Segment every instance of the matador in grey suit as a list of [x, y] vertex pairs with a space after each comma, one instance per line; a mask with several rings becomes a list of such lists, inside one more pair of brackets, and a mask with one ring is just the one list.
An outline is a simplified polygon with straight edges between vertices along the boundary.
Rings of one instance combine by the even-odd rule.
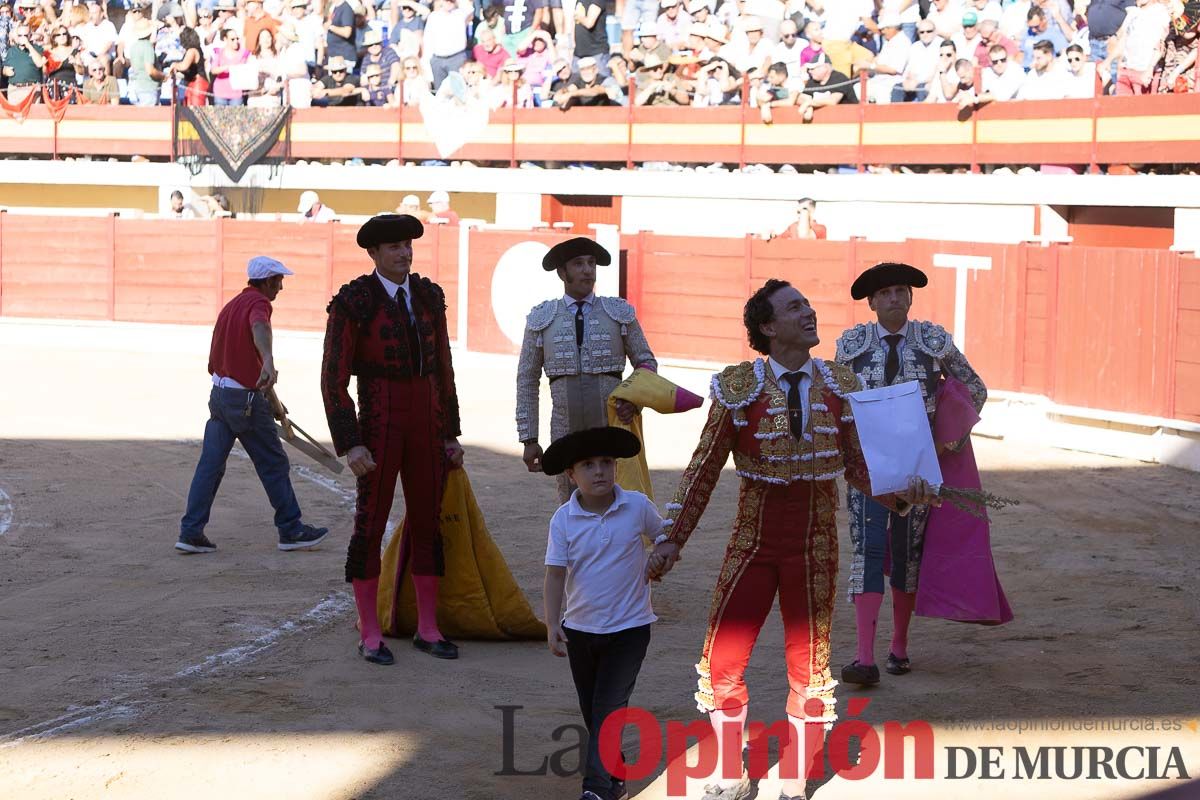
[[[908, 264], [885, 262], [865, 271], [855, 281], [850, 291], [854, 300], [867, 299], [878, 320], [874, 323], [861, 324], [844, 331], [837, 342], [836, 360], [854, 370], [866, 390], [913, 381], [918, 383], [931, 425], [936, 407], [937, 387], [944, 377], [953, 377], [967, 386], [977, 412], [982, 409], [987, 397], [986, 386], [944, 329], [935, 323], [908, 319], [914, 289], [927, 286], [927, 275]], [[849, 486], [850, 533], [854, 551], [849, 576], [849, 593], [856, 607], [858, 650], [856, 659], [842, 670], [842, 682], [867, 685], [879, 682], [873, 649], [877, 619], [885, 588], [885, 572], [890, 571], [893, 605], [893, 638], [885, 670], [894, 675], [906, 674], [911, 668], [907, 652], [907, 633], [915, 602], [929, 505], [916, 506], [906, 517], [890, 511]], [[962, 441], [951, 447], [957, 450]]]
[[[539, 390], [542, 370], [549, 379], [552, 400], [551, 443], [571, 432], [608, 425], [607, 398], [620, 383], [626, 363], [657, 371], [657, 363], [630, 304], [618, 297], [597, 297], [594, 292], [596, 266], [608, 266], [612, 260], [607, 251], [591, 239], [579, 237], [557, 244], [543, 259], [542, 266], [547, 271], [557, 271], [564, 284], [564, 297], [537, 304], [528, 315], [517, 375], [516, 420], [519, 440], [525, 445], [523, 459], [531, 472], [541, 472], [542, 449], [539, 443]], [[638, 407], [619, 399], [616, 410], [624, 423], [633, 419]], [[572, 489], [569, 479], [562, 475], [557, 477], [560, 503], [569, 500]]]

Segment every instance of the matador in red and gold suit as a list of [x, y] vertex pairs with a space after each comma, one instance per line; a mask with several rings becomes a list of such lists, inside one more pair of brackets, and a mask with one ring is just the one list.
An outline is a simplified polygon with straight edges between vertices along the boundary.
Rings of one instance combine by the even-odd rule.
[[[785, 710], [798, 734], [806, 723], [830, 727], [835, 719], [834, 681], [829, 670], [830, 634], [838, 565], [836, 510], [839, 500], [836, 479], [843, 474], [849, 484], [869, 493], [870, 483], [847, 393], [861, 389], [858, 378], [848, 367], [808, 356], [808, 349], [816, 344], [816, 316], [806, 298], [786, 282], [772, 280], [747, 303], [746, 320], [752, 346], [769, 357], [728, 367], [711, 379], [712, 406], [697, 447], [672, 502], [666, 508], [666, 526], [654, 552], [678, 553], [695, 529], [731, 452], [741, 481], [736, 518], [714, 593], [698, 671], [698, 709], [711, 714], [721, 752], [740, 752], [721, 743], [723, 727], [740, 735], [750, 697], [743, 676], [760, 630], [778, 594], [785, 635], [785, 653], [789, 691]], [[706, 798], [743, 798], [751, 789], [739, 763], [730, 779], [707, 786]], [[909, 504], [893, 494], [876, 498], [887, 507], [901, 511]]]
[[[372, 663], [391, 664], [394, 657], [383, 643], [376, 608], [381, 561], [381, 544], [399, 477], [404, 491], [406, 552], [401, 555], [411, 567], [417, 598], [419, 623], [413, 646], [439, 658], [457, 658], [457, 646], [441, 637], [436, 620], [438, 578], [444, 571], [439, 514], [448, 469], [461, 463], [459, 407], [449, 345], [444, 290], [428, 279], [411, 272], [412, 241], [424, 233], [420, 221], [408, 215], [379, 215], [364, 224], [356, 238], [374, 262], [377, 269], [342, 286], [329, 304], [321, 382], [328, 423], [337, 454], [344, 455], [358, 480], [355, 520], [345, 570], [346, 581], [353, 583], [361, 635], [360, 654]], [[351, 375], [357, 376], [358, 411], [347, 389]]]

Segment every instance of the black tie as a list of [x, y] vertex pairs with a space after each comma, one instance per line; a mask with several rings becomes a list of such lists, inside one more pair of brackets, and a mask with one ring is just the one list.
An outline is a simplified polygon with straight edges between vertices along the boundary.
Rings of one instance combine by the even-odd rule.
[[584, 330], [583, 301], [577, 301], [575, 304], [576, 308], [575, 321], [575, 336], [577, 348], [581, 348], [584, 335]]
[[803, 416], [803, 408], [799, 388], [801, 380], [805, 373], [797, 371], [783, 373], [781, 377], [787, 382], [788, 386], [787, 398], [790, 427], [794, 437], [799, 441], [803, 436], [804, 423]]
[[891, 334], [883, 337], [888, 344], [889, 348], [885, 363], [885, 384], [890, 385], [900, 371], [899, 354], [898, 349], [903, 336], [899, 334]]
[[415, 374], [420, 376], [423, 372], [423, 361], [419, 334], [414, 320], [409, 311], [406, 299], [406, 293], [404, 287], [398, 287], [395, 298], [405, 328], [409, 351], [412, 356]]

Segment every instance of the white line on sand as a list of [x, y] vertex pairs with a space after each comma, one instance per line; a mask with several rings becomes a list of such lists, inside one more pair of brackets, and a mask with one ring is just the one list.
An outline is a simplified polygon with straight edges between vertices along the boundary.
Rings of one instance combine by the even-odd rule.
[[14, 516], [13, 506], [10, 496], [0, 487], [0, 536], [3, 536], [8, 530], [13, 522]]
[[339, 592], [328, 596], [295, 620], [287, 621], [249, 642], [207, 657], [202, 661], [184, 668], [169, 677], [149, 682], [124, 694], [71, 710], [55, 718], [34, 724], [0, 737], [0, 749], [11, 748], [26, 742], [44, 739], [102, 720], [116, 717], [133, 718], [151, 703], [146, 699], [138, 699], [138, 695], [152, 695], [170, 687], [179, 687], [180, 681], [196, 679], [220, 670], [248, 662], [268, 650], [285, 637], [325, 625], [353, 607], [352, 599], [347, 593]]

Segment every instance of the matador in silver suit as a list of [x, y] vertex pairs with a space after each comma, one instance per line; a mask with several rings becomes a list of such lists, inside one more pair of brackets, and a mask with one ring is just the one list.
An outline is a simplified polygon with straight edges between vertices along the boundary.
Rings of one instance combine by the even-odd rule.
[[[531, 471], [540, 471], [539, 418], [539, 392], [542, 371], [548, 376], [552, 400], [551, 443], [571, 432], [608, 425], [607, 398], [622, 380], [625, 363], [657, 371], [657, 363], [637, 320], [633, 306], [619, 297], [598, 297], [593, 293], [596, 265], [607, 266], [612, 262], [607, 251], [590, 239], [578, 237], [552, 247], [543, 260], [543, 269], [557, 271], [564, 283], [564, 296], [535, 306], [528, 314], [517, 374], [516, 418], [518, 437], [525, 446], [524, 460]], [[569, 500], [572, 488], [565, 474], [557, 477], [560, 503]], [[626, 412], [630, 415], [637, 409], [630, 406]]]

